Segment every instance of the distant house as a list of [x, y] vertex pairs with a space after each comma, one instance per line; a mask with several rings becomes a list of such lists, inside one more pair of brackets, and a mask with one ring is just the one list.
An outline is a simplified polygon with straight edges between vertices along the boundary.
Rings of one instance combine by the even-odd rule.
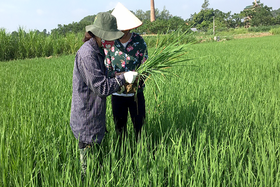
[[253, 5], [249, 5], [244, 8], [244, 10], [253, 9], [257, 6], [258, 6], [258, 4], [256, 0], [255, 0], [255, 4]]
[[254, 5], [249, 5], [245, 7], [244, 10], [247, 10], [252, 9], [256, 6]]

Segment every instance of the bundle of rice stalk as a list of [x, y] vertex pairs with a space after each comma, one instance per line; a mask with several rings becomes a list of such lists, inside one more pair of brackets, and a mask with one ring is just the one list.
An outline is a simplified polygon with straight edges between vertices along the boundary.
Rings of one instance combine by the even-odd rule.
[[155, 83], [157, 89], [160, 91], [159, 81], [165, 82], [166, 78], [177, 76], [173, 73], [172, 68], [180, 64], [178, 63], [185, 62], [191, 60], [191, 59], [186, 58], [187, 50], [190, 43], [186, 44], [181, 44], [183, 37], [188, 37], [187, 32], [182, 32], [180, 28], [178, 30], [166, 35], [162, 36], [158, 35], [157, 38], [157, 44], [155, 50], [144, 63], [142, 63], [136, 71], [137, 71], [140, 76], [140, 79], [144, 80], [145, 80], [145, 83], [151, 81]]

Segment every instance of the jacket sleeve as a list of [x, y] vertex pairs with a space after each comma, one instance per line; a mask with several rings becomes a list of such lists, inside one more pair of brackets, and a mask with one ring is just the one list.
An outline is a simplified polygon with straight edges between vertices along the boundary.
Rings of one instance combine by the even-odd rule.
[[97, 56], [93, 55], [89, 55], [77, 60], [81, 63], [78, 64], [78, 68], [82, 78], [87, 86], [100, 97], [105, 97], [119, 90], [120, 86], [124, 85], [125, 81], [123, 74], [116, 77], [111, 79], [107, 77], [104, 70], [105, 70], [104, 63], [97, 60]]

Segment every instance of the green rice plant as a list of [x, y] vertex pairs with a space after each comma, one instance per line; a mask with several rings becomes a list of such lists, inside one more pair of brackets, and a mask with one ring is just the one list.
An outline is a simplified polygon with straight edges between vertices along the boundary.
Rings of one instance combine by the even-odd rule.
[[280, 28], [274, 28], [269, 31], [269, 32], [274, 35], [280, 34]]
[[67, 33], [65, 38], [66, 40], [67, 51], [63, 52], [66, 54], [76, 54], [76, 53], [80, 47], [83, 43], [82, 40], [83, 36], [81, 34]]
[[41, 44], [42, 53], [42, 57], [48, 57], [53, 55], [53, 47], [52, 45], [53, 41], [51, 37], [45, 37], [47, 38], [41, 37], [42, 40], [45, 40], [39, 44]]
[[65, 45], [65, 41], [64, 37], [63, 37], [59, 35], [57, 34], [59, 33], [53, 33], [50, 37], [52, 41], [53, 53], [53, 55], [56, 55], [63, 54], [64, 47], [66, 47]]
[[27, 56], [26, 48], [27, 50], [28, 48], [24, 46], [28, 45], [26, 43], [29, 41], [25, 40], [26, 33], [23, 28], [19, 27], [18, 32], [18, 36], [16, 40], [16, 44], [17, 44], [15, 47], [16, 52], [15, 53], [15, 59], [25, 59]]
[[[136, 70], [141, 78], [147, 81], [152, 80], [160, 91], [157, 81], [163, 81], [167, 77], [176, 75], [169, 69], [175, 66], [176, 64], [190, 60], [191, 59], [186, 59], [184, 55], [186, 55], [188, 51], [187, 50], [188, 45], [181, 45], [181, 39], [185, 36], [186, 32], [183, 33], [179, 28], [178, 30], [170, 34], [162, 36], [158, 35], [155, 49], [148, 59], [143, 62]], [[180, 57], [184, 56], [184, 58]]]
[[183, 61], [172, 68], [174, 74], [179, 75], [170, 77], [167, 81], [157, 83], [162, 91], [157, 93], [156, 100], [154, 93], [150, 91], [155, 87], [155, 83], [151, 82], [147, 84], [144, 92], [146, 103], [146, 121], [139, 141], [135, 142], [132, 123], [128, 120], [128, 131], [127, 138], [121, 141], [115, 132], [110, 98], [107, 99], [106, 125], [108, 130], [103, 141], [100, 146], [94, 149], [88, 159], [88, 171], [84, 182], [81, 182], [78, 144], [72, 133], [69, 123], [71, 104], [73, 66], [75, 55], [65, 55], [48, 59], [40, 58], [0, 62], [0, 186], [155, 186], [278, 186], [280, 181], [280, 173], [279, 169], [280, 161], [280, 132], [279, 128], [280, 118], [280, 92], [279, 75], [280, 69], [279, 58], [279, 35], [262, 38], [255, 38], [188, 45], [188, 55], [179, 58], [194, 59], [187, 64]]
[[34, 53], [35, 57], [43, 57], [50, 56], [46, 50], [48, 49], [44, 48], [44, 46], [48, 45], [48, 41], [47, 38], [49, 38], [45, 36], [41, 33], [36, 33], [34, 40], [32, 45], [34, 46]]
[[[171, 35], [175, 36], [174, 33], [175, 32], [169, 32], [169, 34], [165, 34], [149, 35], [142, 35], [142, 36], [146, 43], [149, 48], [152, 48], [157, 47], [159, 41], [163, 39], [165, 39], [171, 36]], [[188, 31], [184, 33], [179, 29], [176, 32], [181, 35], [179, 44], [180, 44], [196, 43], [197, 42], [196, 38], [193, 33], [191, 33]], [[176, 39], [175, 37], [174, 39]]]
[[83, 35], [81, 33], [77, 34], [67, 34], [66, 37], [58, 35], [57, 33], [53, 33], [52, 35], [48, 36], [37, 32], [39, 31], [31, 31], [27, 32], [22, 28], [20, 27], [17, 32], [13, 32], [12, 34], [8, 33], [3, 29], [1, 29], [0, 34], [0, 40], [2, 45], [0, 47], [0, 60], [4, 61], [16, 59], [21, 59], [39, 57], [46, 57], [59, 55], [63, 54], [67, 55], [68, 54], [75, 54], [76, 52], [82, 44], [82, 39]]
[[23, 39], [25, 39], [22, 42], [26, 52], [26, 58], [34, 58], [36, 53], [36, 40], [38, 39], [37, 34], [35, 31], [30, 31], [27, 33], [25, 33], [25, 35]]
[[142, 35], [142, 36], [146, 43], [149, 48], [155, 47], [155, 46], [157, 39], [158, 35]]
[[6, 33], [5, 29], [0, 29], [0, 44], [1, 42], [0, 51], [0, 60], [3, 61], [7, 59], [9, 59], [10, 53], [11, 48], [10, 50], [11, 45], [10, 42], [10, 38], [8, 34]]

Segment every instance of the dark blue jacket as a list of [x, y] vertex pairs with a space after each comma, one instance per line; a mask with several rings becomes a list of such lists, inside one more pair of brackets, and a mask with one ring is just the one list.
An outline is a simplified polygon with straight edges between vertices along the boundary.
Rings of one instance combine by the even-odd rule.
[[119, 82], [122, 86], [125, 82], [124, 76], [120, 75], [115, 78], [107, 78], [106, 73], [106, 68], [104, 64], [104, 54], [100, 50], [95, 40], [96, 39], [91, 38], [90, 40], [84, 43], [78, 51], [75, 58], [73, 74], [73, 86], [71, 110], [70, 125], [74, 135], [80, 142], [86, 143], [90, 143], [94, 140], [97, 144], [101, 142], [104, 136], [106, 127], [105, 125], [106, 105], [106, 96], [107, 96], [119, 90]]

